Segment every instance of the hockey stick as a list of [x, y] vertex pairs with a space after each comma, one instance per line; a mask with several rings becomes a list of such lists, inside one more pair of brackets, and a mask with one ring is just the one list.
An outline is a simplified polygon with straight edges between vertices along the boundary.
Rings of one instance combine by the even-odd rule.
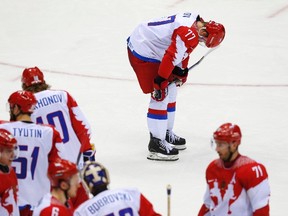
[[[188, 72], [196, 66], [201, 63], [201, 62], [206, 56], [219, 47], [218, 45], [217, 47], [209, 49], [198, 61], [188, 68]], [[177, 82], [177, 78], [175, 82], [175, 79], [174, 81], [169, 83], [169, 85], [173, 83]]]
[[[214, 48], [210, 48], [198, 61], [188, 68], [188, 72], [196, 66], [201, 63], [201, 62], [206, 56], [219, 47], [220, 46], [218, 46]], [[176, 79], [168, 84], [171, 85], [172, 83], [176, 83], [176, 87], [177, 86], [177, 82], [180, 81], [180, 85], [179, 83], [180, 86], [183, 84], [181, 80], [177, 79]], [[157, 91], [158, 91], [160, 90], [155, 90], [151, 93], [153, 94]]]
[[76, 163], [77, 167], [79, 167], [79, 163], [81, 158], [82, 152], [81, 151], [81, 147], [77, 157]]
[[167, 216], [170, 216], [171, 210], [171, 199], [170, 201], [171, 197], [171, 186], [169, 183], [167, 186]]
[[209, 49], [198, 61], [188, 68], [188, 72], [189, 71], [199, 64], [201, 63], [201, 62], [206, 56], [219, 47], [218, 45], [217, 47]]

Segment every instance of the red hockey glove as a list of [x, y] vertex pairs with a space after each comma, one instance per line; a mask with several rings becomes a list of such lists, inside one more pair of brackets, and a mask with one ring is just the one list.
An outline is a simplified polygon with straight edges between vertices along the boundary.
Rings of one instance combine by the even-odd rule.
[[182, 69], [181, 68], [176, 66], [173, 70], [169, 78], [170, 83], [171, 82], [175, 82], [176, 86], [179, 87], [183, 85], [187, 80], [188, 74], [188, 68]]
[[154, 100], [159, 101], [163, 101], [168, 94], [168, 80], [159, 76], [157, 76], [154, 80], [154, 90], [151, 94], [151, 96]]

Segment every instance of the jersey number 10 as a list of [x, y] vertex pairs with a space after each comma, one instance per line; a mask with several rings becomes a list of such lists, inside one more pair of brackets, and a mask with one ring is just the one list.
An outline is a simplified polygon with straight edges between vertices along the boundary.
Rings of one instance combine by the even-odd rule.
[[[61, 136], [63, 144], [67, 143], [69, 140], [69, 135], [67, 125], [65, 121], [64, 115], [63, 115], [62, 111], [59, 110], [48, 114], [46, 116], [48, 124], [53, 125], [55, 128], [56, 126], [57, 131], [62, 132]], [[37, 117], [36, 120], [37, 123], [43, 124], [43, 120], [41, 116], [39, 117]]]

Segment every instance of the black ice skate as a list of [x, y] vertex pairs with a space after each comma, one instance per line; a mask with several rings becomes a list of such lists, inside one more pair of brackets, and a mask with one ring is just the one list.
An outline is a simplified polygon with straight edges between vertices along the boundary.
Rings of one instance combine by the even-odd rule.
[[175, 148], [179, 150], [185, 150], [186, 148], [186, 141], [185, 139], [174, 134], [173, 131], [167, 130], [166, 132], [166, 136], [165, 140], [169, 143]]
[[161, 140], [152, 136], [151, 132], [150, 134], [150, 140], [148, 148], [149, 152], [147, 159], [151, 160], [166, 161], [175, 161], [179, 159], [178, 154], [178, 150], [174, 148], [164, 140]]

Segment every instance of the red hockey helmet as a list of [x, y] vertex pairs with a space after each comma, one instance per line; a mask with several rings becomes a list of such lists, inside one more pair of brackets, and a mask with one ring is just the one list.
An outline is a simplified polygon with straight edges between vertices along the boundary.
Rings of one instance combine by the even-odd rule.
[[11, 107], [15, 107], [13, 106], [18, 105], [23, 113], [32, 113], [34, 109], [37, 102], [36, 98], [33, 93], [32, 93], [28, 91], [17, 91], [13, 93], [9, 96], [8, 102], [10, 106]]
[[225, 36], [225, 29], [223, 25], [219, 23], [217, 23], [213, 21], [209, 21], [206, 25], [206, 31], [209, 33], [208, 37], [206, 41], [206, 45], [208, 48], [212, 48], [218, 46], [223, 40]]
[[238, 125], [230, 123], [226, 123], [222, 125], [214, 132], [213, 137], [215, 141], [223, 141], [229, 143], [236, 142], [240, 144], [242, 135], [241, 132], [240, 128]]
[[4, 129], [0, 129], [0, 146], [6, 148], [12, 149], [16, 147], [17, 146], [17, 142], [16, 140], [10, 132]]
[[58, 159], [54, 161], [49, 164], [48, 173], [48, 178], [50, 179], [51, 185], [51, 186], [56, 187], [58, 187], [61, 180], [62, 181], [69, 181], [73, 175], [77, 174], [78, 172], [78, 170], [75, 164], [67, 160], [58, 158], [60, 159]]
[[44, 83], [44, 76], [42, 72], [38, 67], [33, 67], [35, 68], [28, 68], [24, 69], [23, 73], [22, 74], [22, 84], [23, 82], [26, 86], [30, 86], [34, 84]]

